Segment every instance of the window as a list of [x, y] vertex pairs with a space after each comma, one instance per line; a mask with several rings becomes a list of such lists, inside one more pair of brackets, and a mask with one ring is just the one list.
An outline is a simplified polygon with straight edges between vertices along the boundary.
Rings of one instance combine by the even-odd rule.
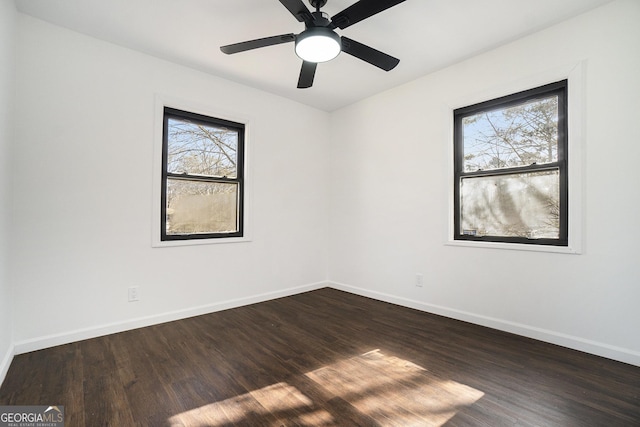
[[164, 107], [163, 119], [161, 229], [161, 241], [239, 237], [243, 237], [243, 192], [244, 138], [245, 128], [243, 124], [170, 108]]
[[454, 110], [454, 240], [479, 241], [568, 246], [567, 103], [567, 80], [462, 108]]

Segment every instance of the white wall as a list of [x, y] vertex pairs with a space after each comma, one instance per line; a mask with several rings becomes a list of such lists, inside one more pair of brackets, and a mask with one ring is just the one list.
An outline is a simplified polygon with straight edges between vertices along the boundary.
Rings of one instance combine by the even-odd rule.
[[11, 213], [10, 192], [9, 182], [11, 181], [10, 166], [10, 149], [13, 138], [13, 122], [12, 118], [14, 97], [15, 37], [17, 14], [13, 1], [0, 1], [0, 382], [3, 378], [13, 355], [12, 322], [12, 295], [9, 274], [9, 234]]
[[[15, 143], [8, 147], [10, 134], [0, 133], [0, 153], [4, 159], [11, 148], [11, 168], [18, 174], [9, 192], [0, 192], [0, 251], [8, 252], [6, 229], [11, 214], [10, 283], [6, 278], [6, 257], [2, 256], [0, 356], [11, 346], [10, 307], [14, 306], [14, 339], [17, 352], [310, 289], [324, 284], [328, 276], [339, 288], [528, 335], [640, 365], [639, 252], [635, 243], [640, 233], [633, 220], [640, 217], [640, 204], [634, 171], [640, 152], [640, 130], [634, 125], [640, 115], [639, 2], [622, 0], [547, 30], [433, 74], [330, 115], [296, 103], [55, 27], [20, 14], [17, 27]], [[583, 254], [575, 255], [468, 248], [445, 245], [448, 215], [450, 107], [463, 99], [514, 88], [533, 77], [586, 60], [584, 79], [584, 213]], [[166, 248], [151, 248], [154, 122], [154, 96], [159, 93], [251, 118], [251, 161], [253, 184], [252, 242]], [[0, 69], [0, 126], [6, 133], [11, 117], [12, 70]], [[13, 8], [2, 10], [0, 60], [11, 65]], [[126, 303], [127, 286], [140, 285], [141, 302]], [[415, 273], [425, 274], [424, 288], [414, 287]]]
[[[339, 288], [507, 330], [640, 365], [640, 257], [639, 240], [640, 197], [637, 173], [640, 156], [640, 24], [640, 1], [620, 0], [571, 20], [338, 111], [332, 117], [333, 135], [330, 156], [330, 226], [329, 277]], [[527, 89], [521, 85], [585, 61], [582, 96], [584, 102], [582, 182], [583, 194], [583, 254], [577, 255], [463, 247], [446, 245], [449, 214], [451, 108], [464, 99], [481, 98], [485, 95]], [[424, 288], [415, 287], [415, 273], [424, 273]]]
[[[47, 24], [20, 14], [17, 48], [17, 82], [16, 143], [12, 163], [20, 178], [14, 180], [13, 279], [15, 290], [15, 340], [17, 353], [44, 346], [273, 297], [323, 285], [326, 279], [327, 218], [326, 175], [327, 136], [321, 131], [329, 125], [327, 113]], [[155, 94], [181, 99], [234, 116], [247, 117], [250, 122], [250, 164], [253, 188], [252, 242], [161, 248], [151, 248], [152, 199], [153, 174], [154, 108]], [[141, 302], [127, 303], [127, 287], [140, 286]]]

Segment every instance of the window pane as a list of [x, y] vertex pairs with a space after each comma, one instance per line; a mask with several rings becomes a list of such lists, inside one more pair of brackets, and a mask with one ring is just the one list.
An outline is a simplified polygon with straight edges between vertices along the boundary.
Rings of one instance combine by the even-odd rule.
[[228, 233], [238, 231], [238, 214], [237, 209], [238, 185], [234, 183], [214, 183], [167, 179], [166, 231], [168, 235], [207, 233]]
[[557, 161], [558, 155], [558, 97], [554, 95], [546, 98], [532, 100], [510, 107], [487, 111], [462, 118], [464, 168], [466, 172], [510, 167], [527, 166], [534, 163], [543, 164]]
[[461, 225], [460, 234], [480, 236], [499, 236], [533, 238], [559, 238], [559, 174], [557, 170], [541, 172], [484, 177], [465, 178], [461, 179]]
[[237, 177], [237, 161], [238, 131], [202, 124], [183, 119], [168, 118], [168, 125], [167, 169], [168, 173], [187, 174], [235, 178]]

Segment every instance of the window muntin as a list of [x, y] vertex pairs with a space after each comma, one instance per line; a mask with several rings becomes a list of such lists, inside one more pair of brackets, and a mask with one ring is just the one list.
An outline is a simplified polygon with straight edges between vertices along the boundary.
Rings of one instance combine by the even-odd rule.
[[243, 233], [243, 185], [244, 125], [242, 124], [165, 107], [163, 125], [163, 169], [161, 219], [161, 241], [233, 237], [241, 237]]
[[556, 83], [467, 107], [454, 110], [454, 145], [455, 167], [454, 206], [454, 240], [461, 240], [522, 243], [564, 246], [568, 245], [567, 218], [567, 81]]

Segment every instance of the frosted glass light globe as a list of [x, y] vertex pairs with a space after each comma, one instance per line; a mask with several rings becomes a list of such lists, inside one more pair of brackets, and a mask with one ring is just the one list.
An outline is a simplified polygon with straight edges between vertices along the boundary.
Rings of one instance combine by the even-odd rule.
[[298, 57], [305, 61], [316, 63], [325, 62], [333, 59], [338, 56], [341, 50], [341, 42], [340, 38], [336, 33], [329, 29], [324, 27], [314, 27], [306, 30], [297, 36], [295, 46], [295, 51]]

